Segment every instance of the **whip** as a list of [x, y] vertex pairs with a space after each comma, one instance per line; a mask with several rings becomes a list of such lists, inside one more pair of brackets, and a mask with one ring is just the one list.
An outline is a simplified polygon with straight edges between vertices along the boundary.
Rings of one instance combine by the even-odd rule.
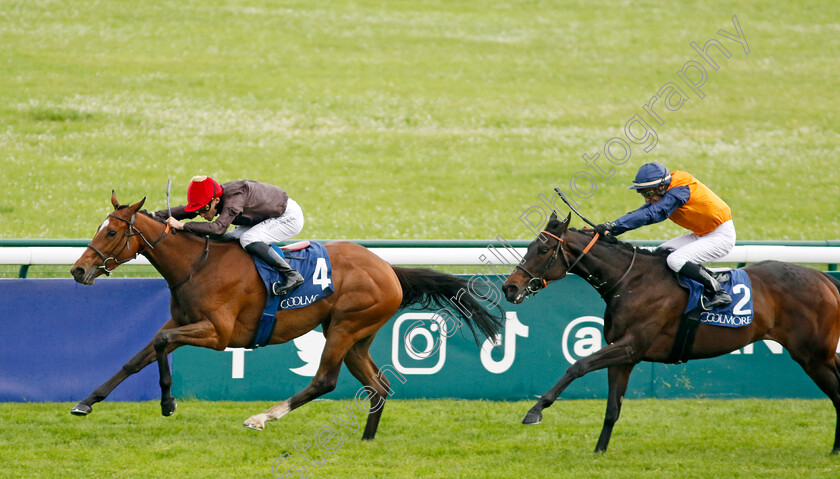
[[171, 209], [170, 205], [170, 201], [171, 183], [172, 183], [170, 178], [167, 183], [166, 196], [166, 204], [168, 212], [169, 217], [172, 217]]
[[564, 202], [572, 211], [584, 221], [594, 228], [597, 226], [597, 225], [583, 216], [567, 199], [559, 188], [555, 187], [555, 191]]

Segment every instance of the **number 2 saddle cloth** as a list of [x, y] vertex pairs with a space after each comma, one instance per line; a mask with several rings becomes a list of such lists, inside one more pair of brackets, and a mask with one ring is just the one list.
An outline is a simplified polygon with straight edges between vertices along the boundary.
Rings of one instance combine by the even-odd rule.
[[[704, 324], [728, 327], [742, 327], [750, 324], [753, 317], [753, 304], [751, 290], [751, 284], [748, 274], [741, 269], [735, 269], [724, 273], [715, 275], [721, 285], [732, 298], [732, 304], [700, 313], [700, 322]], [[704, 292], [703, 286], [698, 282], [679, 276], [679, 281], [681, 285], [689, 290], [689, 299], [685, 314], [701, 307], [699, 301]]]

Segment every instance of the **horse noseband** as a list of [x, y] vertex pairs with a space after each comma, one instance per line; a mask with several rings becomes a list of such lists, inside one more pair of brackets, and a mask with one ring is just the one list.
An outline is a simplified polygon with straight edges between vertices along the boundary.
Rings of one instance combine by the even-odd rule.
[[[154, 246], [162, 240], [170, 231], [170, 227], [168, 223], [161, 236], [151, 243], [140, 230], [136, 229], [135, 222], [136, 213], [128, 220], [119, 217], [110, 212], [109, 217], [114, 218], [120, 221], [127, 223], [128, 227], [124, 234], [125, 242], [121, 250], [109, 257], [93, 245], [92, 242], [86, 246], [91, 249], [99, 256], [103, 263], [95, 268], [102, 270], [106, 276], [110, 276], [111, 272], [121, 265], [136, 258], [139, 254], [143, 253], [147, 249], [154, 249]], [[140, 245], [132, 257], [121, 260], [117, 259], [125, 249], [130, 248], [129, 241], [132, 236], [138, 236], [142, 239], [146, 246], [141, 252]], [[109, 260], [114, 262], [114, 268], [109, 269], [107, 266]]]
[[532, 277], [529, 281], [526, 286], [526, 290], [529, 294], [535, 294], [539, 291], [547, 286], [547, 283], [545, 279], [537, 277]]
[[554, 250], [552, 257], [547, 260], [542, 273], [539, 277], [520, 265], [515, 266], [520, 269], [531, 277], [527, 284], [526, 289], [529, 295], [535, 294], [540, 290], [548, 286], [545, 276], [554, 265], [558, 259], [558, 257], [562, 257], [566, 267], [566, 273], [572, 270], [590, 250], [600, 236], [597, 232], [592, 239], [573, 263], [569, 263], [562, 246], [565, 242], [565, 240], [547, 231], [540, 232], [557, 239], [557, 245]]
[[[516, 268], [521, 270], [527, 274], [530, 278], [525, 288], [528, 296], [535, 294], [539, 291], [547, 286], [547, 280], [545, 279], [545, 275], [553, 266], [556, 262], [559, 256], [561, 256], [562, 245], [565, 241], [561, 238], [547, 231], [540, 232], [552, 237], [557, 240], [557, 244], [551, 257], [547, 261], [543, 268], [542, 274], [538, 276], [533, 273], [521, 265], [517, 265]], [[563, 258], [568, 268], [568, 261], [565, 256], [565, 254], [562, 254]]]

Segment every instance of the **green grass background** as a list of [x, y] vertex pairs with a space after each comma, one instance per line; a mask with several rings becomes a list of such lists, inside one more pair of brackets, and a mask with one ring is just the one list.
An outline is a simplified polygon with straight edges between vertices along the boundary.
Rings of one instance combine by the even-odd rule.
[[[268, 425], [262, 433], [239, 426], [244, 419], [273, 405], [268, 403], [182, 401], [173, 417], [161, 417], [157, 403], [101, 403], [88, 418], [70, 417], [70, 403], [0, 404], [0, 458], [0, 477], [207, 478], [271, 478], [275, 461], [286, 452], [293, 457], [284, 464], [305, 465], [310, 478], [507, 478], [530, 477], [561, 478], [836, 478], [840, 472], [840, 458], [829, 454], [833, 433], [834, 413], [828, 401], [786, 400], [678, 400], [627, 400], [606, 454], [592, 454], [603, 419], [604, 404], [600, 401], [560, 401], [546, 411], [543, 423], [534, 427], [519, 424], [531, 402], [389, 400], [375, 441], [360, 441], [361, 434], [331, 423], [330, 417], [348, 418], [342, 401], [316, 401]], [[319, 451], [315, 443], [316, 433], [327, 426], [334, 426], [344, 443], [329, 456]], [[296, 447], [307, 448], [314, 461], [326, 461], [316, 469], [298, 455]], [[274, 469], [278, 478], [288, 468]]]
[[[693, 95], [679, 112], [663, 112], [658, 145], [647, 155], [640, 148], [583, 204], [584, 213], [598, 221], [610, 220], [642, 203], [625, 188], [642, 162], [657, 161], [695, 173], [733, 207], [740, 240], [838, 238], [838, 116], [837, 59], [840, 54], [840, 8], [835, 1], [658, 2], [440, 1], [265, 2], [255, 1], [3, 1], [0, 15], [0, 160], [4, 185], [0, 199], [0, 236], [7, 238], [89, 238], [108, 212], [111, 188], [126, 203], [148, 196], [148, 207], [163, 209], [167, 178], [174, 180], [173, 201], [183, 203], [189, 177], [202, 172], [223, 181], [250, 178], [282, 185], [303, 205], [307, 221], [302, 238], [457, 239], [532, 238], [518, 216], [585, 167], [580, 155], [598, 153], [666, 82], [677, 82], [676, 73], [687, 60], [700, 60], [688, 43], [718, 38], [733, 53], [729, 60], [714, 52], [721, 70], [709, 70], [703, 101]], [[625, 235], [626, 239], [666, 239], [681, 230], [667, 222]], [[734, 33], [731, 16], [737, 15], [750, 47], [749, 55], [738, 45], [715, 34], [720, 28]]]
[[[518, 216], [584, 168], [581, 155], [598, 153], [609, 138], [622, 135], [623, 125], [689, 60], [699, 59], [688, 43], [717, 37], [733, 54], [708, 75], [703, 101], [692, 95], [680, 111], [664, 113], [657, 147], [647, 155], [639, 149], [581, 206], [586, 216], [604, 222], [640, 205], [639, 197], [625, 189], [639, 164], [655, 160], [693, 173], [732, 205], [740, 240], [821, 240], [838, 238], [838, 205], [840, 6], [834, 1], [557, 2], [405, 1], [275, 2], [261, 1], [1, 1], [0, 11], [0, 238], [90, 238], [109, 210], [112, 188], [124, 203], [147, 197], [148, 208], [164, 208], [166, 179], [173, 179], [173, 203], [184, 202], [187, 181], [195, 174], [209, 174], [221, 181], [249, 178], [281, 185], [304, 207], [307, 223], [300, 237], [394, 239], [531, 239]], [[376, 442], [362, 443], [355, 433], [310, 477], [838, 477], [840, 461], [828, 455], [835, 420], [828, 401], [628, 401], [607, 455], [591, 455], [603, 416], [604, 401], [561, 401], [547, 412], [545, 424], [530, 429], [518, 425], [530, 402], [390, 401]], [[270, 477], [273, 460], [308, 440], [342, 408], [342, 402], [313, 402], [259, 433], [241, 428], [241, 421], [269, 404], [184, 402], [173, 418], [160, 418], [156, 404], [102, 403], [89, 419], [70, 418], [68, 404], [0, 404], [0, 477]], [[668, 222], [626, 234], [625, 239], [665, 239], [681, 232]], [[731, 16], [738, 17], [751, 51], [716, 35], [719, 28], [733, 32]]]

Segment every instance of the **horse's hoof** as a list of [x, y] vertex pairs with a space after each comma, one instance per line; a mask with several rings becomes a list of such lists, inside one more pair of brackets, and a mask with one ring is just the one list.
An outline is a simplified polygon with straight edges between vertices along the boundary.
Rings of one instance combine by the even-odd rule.
[[85, 416], [92, 412], [92, 407], [85, 404], [80, 403], [71, 409], [70, 414], [78, 416]]
[[259, 416], [253, 416], [246, 420], [243, 424], [243, 426], [252, 429], [259, 431], [263, 431], [265, 427], [264, 420], [259, 418]]
[[161, 401], [161, 412], [163, 416], [167, 417], [172, 415], [176, 411], [177, 405], [175, 398], [169, 398], [169, 399]]
[[525, 425], [536, 425], [540, 423], [542, 419], [542, 415], [541, 412], [529, 411], [526, 415], [522, 422]]

